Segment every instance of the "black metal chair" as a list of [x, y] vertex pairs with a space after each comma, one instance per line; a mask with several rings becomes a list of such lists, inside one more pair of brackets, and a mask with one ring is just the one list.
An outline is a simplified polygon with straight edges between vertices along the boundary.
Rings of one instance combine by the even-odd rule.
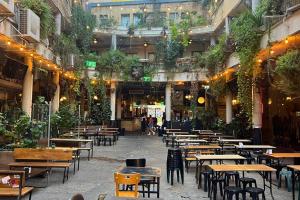
[[182, 184], [184, 184], [184, 168], [183, 164], [182, 153], [180, 149], [172, 148], [168, 150], [167, 163], [167, 180], [169, 184], [169, 179], [171, 174], [171, 185], [173, 185], [174, 170], [175, 171], [177, 172], [177, 180], [179, 183], [179, 174], [180, 172]]

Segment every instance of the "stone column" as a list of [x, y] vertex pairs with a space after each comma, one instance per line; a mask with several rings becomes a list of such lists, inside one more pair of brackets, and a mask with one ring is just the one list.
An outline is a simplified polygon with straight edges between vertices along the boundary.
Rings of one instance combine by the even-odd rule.
[[59, 14], [56, 14], [55, 19], [56, 30], [56, 34], [59, 35], [61, 34], [61, 28], [62, 24], [61, 26], [62, 18], [62, 17], [61, 13], [57, 13]]
[[228, 15], [225, 19], [225, 32], [227, 36], [230, 34], [230, 19]]
[[60, 92], [59, 77], [59, 72], [55, 72], [54, 77], [54, 82], [56, 86], [56, 90], [54, 96], [52, 100], [52, 113], [54, 113], [58, 111], [59, 110], [60, 96]]
[[117, 38], [116, 33], [113, 33], [112, 35], [111, 48], [112, 50], [116, 50], [117, 48]]
[[114, 124], [116, 119], [116, 82], [111, 82], [110, 95], [110, 99], [111, 115], [111, 123]]
[[29, 56], [27, 57], [25, 57], [25, 63], [28, 67], [24, 80], [23, 84], [22, 99], [22, 109], [25, 113], [31, 117], [32, 108], [32, 104], [33, 86], [33, 77], [32, 73], [33, 63], [33, 58]]
[[171, 86], [172, 88], [171, 83], [167, 83], [166, 85], [165, 92], [165, 111], [166, 119], [168, 127], [170, 126], [171, 122]]
[[216, 44], [216, 40], [214, 36], [213, 35], [210, 39], [210, 44], [211, 46], [215, 46]]
[[226, 124], [230, 124], [232, 120], [232, 95], [231, 91], [227, 91], [225, 98], [226, 104]]
[[252, 116], [253, 132], [254, 144], [261, 144], [262, 142], [262, 131], [261, 133], [262, 125], [263, 106], [263, 105], [260, 92], [259, 91], [255, 86], [253, 86], [252, 93], [252, 97], [253, 107]]

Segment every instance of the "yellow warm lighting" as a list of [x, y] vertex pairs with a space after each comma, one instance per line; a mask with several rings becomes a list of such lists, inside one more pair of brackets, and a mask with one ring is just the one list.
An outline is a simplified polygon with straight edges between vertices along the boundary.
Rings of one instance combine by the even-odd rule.
[[271, 105], [272, 103], [272, 99], [270, 97], [268, 100], [268, 105]]
[[20, 51], [23, 51], [25, 49], [22, 47], [21, 46]]
[[291, 101], [292, 99], [293, 98], [289, 96], [287, 97], [286, 98], [287, 101]]
[[98, 96], [97, 98], [96, 94], [93, 98], [94, 100], [98, 100]]
[[288, 44], [289, 42], [288, 38], [285, 39], [285, 44]]
[[7, 45], [11, 45], [11, 42], [9, 41], [8, 40]]
[[199, 105], [200, 104], [204, 104], [205, 102], [205, 98], [203, 97], [199, 97], [198, 100]]

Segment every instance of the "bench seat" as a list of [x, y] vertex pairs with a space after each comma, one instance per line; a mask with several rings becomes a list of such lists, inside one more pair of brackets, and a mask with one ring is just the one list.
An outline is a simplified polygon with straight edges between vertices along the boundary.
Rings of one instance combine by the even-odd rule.
[[[19, 196], [19, 188], [0, 188], [0, 196], [7, 197], [15, 197]], [[35, 188], [31, 187], [23, 187], [22, 189], [21, 196], [24, 196], [30, 193]]]

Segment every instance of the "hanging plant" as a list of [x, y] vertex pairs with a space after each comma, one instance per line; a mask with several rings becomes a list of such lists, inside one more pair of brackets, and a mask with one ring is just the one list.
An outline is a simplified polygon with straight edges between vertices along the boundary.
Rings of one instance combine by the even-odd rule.
[[224, 76], [222, 77], [212, 81], [210, 81], [210, 93], [214, 96], [218, 97], [225, 94], [226, 90], [226, 85], [227, 85], [226, 81], [226, 77]]
[[275, 75], [279, 76], [275, 78], [278, 80], [275, 83], [275, 84], [279, 90], [288, 95], [299, 96], [300, 96], [300, 90], [299, 92], [300, 84], [300, 78], [299, 80], [300, 72], [300, 50], [298, 49], [296, 50], [292, 50], [279, 57], [276, 63], [277, 67], [275, 69]]

